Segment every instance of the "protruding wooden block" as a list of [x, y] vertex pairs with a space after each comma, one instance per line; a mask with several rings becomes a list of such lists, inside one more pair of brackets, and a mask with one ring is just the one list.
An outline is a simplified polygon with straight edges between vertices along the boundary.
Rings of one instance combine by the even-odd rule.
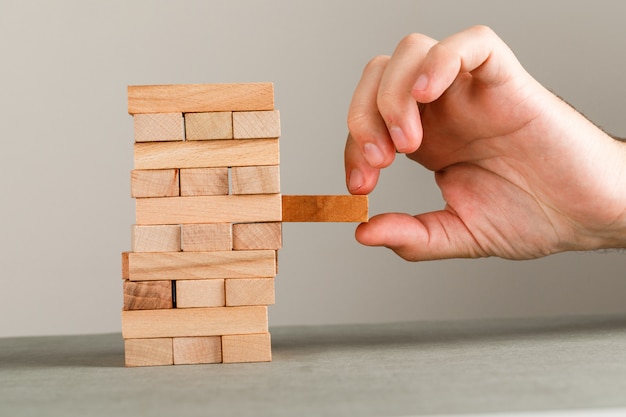
[[121, 256], [122, 270], [122, 279], [126, 279], [125, 280], [129, 279], [129, 252], [122, 252]]
[[173, 113], [137, 114], [133, 116], [134, 122], [134, 130], [135, 142], [148, 142], [171, 141], [182, 141], [185, 137], [185, 132], [183, 119], [183, 115], [179, 112]]
[[232, 234], [233, 238], [232, 242], [234, 250], [259, 250], [264, 249], [277, 250], [282, 247], [282, 224], [279, 222], [267, 222], [263, 223], [241, 223], [233, 224], [232, 229]]
[[225, 288], [224, 279], [211, 279], [207, 280], [176, 280], [176, 304], [177, 308], [210, 307], [221, 307], [226, 305], [225, 300]]
[[148, 366], [173, 365], [173, 343], [172, 338], [153, 338], [149, 339], [127, 339], [124, 341], [125, 357], [125, 364], [127, 367]]
[[127, 280], [123, 282], [124, 296], [124, 310], [149, 310], [173, 308], [172, 293], [172, 288], [171, 281], [164, 281], [136, 282]]
[[212, 336], [210, 337], [179, 337], [173, 339], [173, 356], [175, 365], [186, 364], [201, 364], [218, 363], [222, 362], [221, 341], [221, 336]]
[[280, 180], [279, 165], [273, 166], [261, 166], [239, 167], [233, 167], [231, 171], [232, 177], [232, 194], [275, 194], [280, 193]]
[[278, 139], [256, 139], [254, 140], [216, 140], [173, 142], [150, 142], [134, 144], [134, 168], [139, 169], [199, 168], [208, 167], [252, 166], [261, 165], [279, 165], [279, 146]]
[[242, 306], [265, 305], [274, 305], [275, 299], [274, 278], [254, 278], [252, 279], [229, 279], [225, 280], [226, 306]]
[[281, 134], [280, 123], [280, 115], [277, 109], [272, 111], [237, 112], [233, 112], [233, 135], [235, 139], [279, 138]]
[[175, 252], [181, 250], [181, 229], [180, 225], [152, 225], [148, 226], [132, 225], [131, 234], [132, 252]]
[[277, 194], [266, 194], [262, 195], [197, 196], [136, 199], [136, 223], [141, 225], [170, 224], [225, 223], [230, 222], [263, 222], [280, 221], [282, 216], [281, 205], [281, 196]]
[[233, 84], [191, 84], [132, 86], [128, 86], [128, 114], [147, 113], [162, 113], [180, 111], [184, 113], [191, 112], [240, 111], [272, 110], [274, 107], [274, 92], [272, 83], [237, 83]]
[[264, 333], [268, 331], [267, 313], [267, 306], [246, 306], [244, 307], [224, 307], [148, 310], [122, 311], [122, 334], [125, 339], [173, 337], [212, 336], [243, 334]]
[[228, 168], [224, 167], [218, 168], [192, 168], [180, 170], [180, 192], [181, 196], [200, 196], [223, 195], [228, 195], [229, 191]]
[[276, 261], [275, 250], [252, 250], [248, 251], [183, 252], [149, 253], [129, 253], [129, 279], [135, 281], [201, 279], [230, 278], [271, 277], [276, 276]]
[[208, 223], [204, 224], [182, 224], [182, 250], [191, 252], [226, 251], [232, 250], [233, 246], [231, 223]]
[[185, 121], [186, 140], [202, 140], [225, 139], [233, 139], [233, 133], [232, 112], [204, 112], [202, 113], [187, 113], [184, 115]]
[[134, 198], [159, 197], [170, 197], [179, 195], [179, 171], [176, 169], [166, 169], [162, 170], [131, 170], [131, 196]]
[[237, 335], [222, 336], [222, 355], [224, 363], [261, 362], [269, 362], [272, 360], [271, 351], [271, 338], [269, 333], [263, 333], [259, 334]]
[[327, 196], [316, 195], [304, 196], [292, 196], [282, 195], [282, 222], [368, 222], [368, 197], [365, 195], [349, 195]]

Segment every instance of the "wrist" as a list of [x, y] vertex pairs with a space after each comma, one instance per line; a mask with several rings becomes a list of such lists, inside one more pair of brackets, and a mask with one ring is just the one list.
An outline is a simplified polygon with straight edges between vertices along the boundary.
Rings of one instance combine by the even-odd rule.
[[620, 187], [618, 191], [621, 195], [622, 213], [618, 221], [617, 230], [619, 235], [617, 247], [622, 248], [626, 248], [626, 139], [622, 138], [619, 139], [615, 138], [618, 142], [618, 147], [621, 151], [621, 172], [620, 170], [621, 177], [619, 181]]
[[[604, 232], [599, 234], [604, 238], [600, 249], [619, 248], [626, 248], [626, 140], [621, 138], [613, 137], [611, 144], [613, 148], [613, 154], [615, 158], [613, 171], [614, 175], [613, 182], [614, 186], [612, 191], [607, 196], [606, 208], [609, 213], [613, 213], [613, 221], [609, 221], [606, 225]], [[606, 179], [611, 182], [611, 177]]]

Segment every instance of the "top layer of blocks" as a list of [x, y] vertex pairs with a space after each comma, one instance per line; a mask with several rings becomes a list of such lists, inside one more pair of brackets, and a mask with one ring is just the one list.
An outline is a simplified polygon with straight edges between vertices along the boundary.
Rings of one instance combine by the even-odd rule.
[[185, 113], [204, 112], [237, 111], [261, 111], [274, 109], [274, 92], [272, 83], [234, 83], [230, 84], [197, 84], [128, 86], [128, 114], [166, 113], [179, 112]]
[[280, 138], [280, 125], [278, 111], [273, 110], [273, 85], [269, 83], [252, 83], [247, 84], [176, 85], [158, 86], [128, 86], [129, 104], [129, 111], [134, 117], [135, 142], [162, 142], [192, 140], [242, 139]]

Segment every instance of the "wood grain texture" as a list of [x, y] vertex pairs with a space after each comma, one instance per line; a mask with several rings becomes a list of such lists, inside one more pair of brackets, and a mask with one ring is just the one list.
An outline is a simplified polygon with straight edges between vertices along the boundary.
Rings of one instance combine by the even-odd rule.
[[312, 195], [294, 195], [294, 196], [282, 195], [282, 222], [368, 222], [368, 196], [358, 195], [342, 195], [334, 196]]
[[232, 251], [198, 252], [143, 253], [129, 253], [129, 279], [133, 281], [171, 280], [229, 278], [272, 277], [276, 276], [276, 260], [275, 251], [269, 250], [256, 250], [252, 251]]
[[231, 169], [232, 183], [232, 194], [236, 195], [249, 194], [275, 194], [280, 193], [280, 172], [278, 164], [269, 166], [258, 166], [234, 167]]
[[185, 131], [183, 117], [182, 113], [178, 112], [176, 113], [137, 114], [133, 116], [134, 122], [134, 134], [135, 142], [179, 141], [185, 140]]
[[182, 250], [188, 252], [228, 251], [232, 250], [233, 246], [232, 231], [232, 227], [230, 223], [208, 223], [206, 224], [186, 224], [182, 225]]
[[225, 280], [226, 306], [243, 306], [266, 305], [272, 305], [275, 301], [275, 297], [274, 278], [255, 278], [251, 279], [229, 279]]
[[176, 304], [177, 308], [212, 307], [221, 307], [226, 305], [225, 300], [225, 279], [210, 279], [208, 280], [176, 280]]
[[263, 195], [193, 196], [186, 197], [146, 198], [136, 199], [136, 223], [142, 225], [171, 224], [216, 223], [239, 222], [249, 222], [280, 221], [282, 216], [281, 205], [281, 198], [279, 194], [267, 194]]
[[161, 281], [140, 282], [124, 281], [123, 285], [124, 293], [124, 299], [123, 310], [149, 310], [173, 308], [172, 291], [172, 282], [163, 280]]
[[124, 340], [125, 358], [125, 367], [173, 365], [173, 342], [172, 338], [153, 338], [149, 339], [128, 339]]
[[243, 335], [230, 335], [222, 337], [222, 355], [224, 363], [264, 362], [269, 362], [272, 360], [271, 349], [271, 340], [270, 333], [266, 333]]
[[234, 250], [257, 250], [266, 249], [277, 250], [282, 247], [282, 222], [264, 222], [262, 223], [238, 223], [232, 225], [232, 246]]
[[192, 196], [229, 195], [229, 181], [228, 168], [224, 167], [218, 168], [192, 168], [180, 170], [180, 196]]
[[279, 144], [278, 139], [252, 139], [250, 140], [218, 140], [171, 142], [147, 142], [134, 144], [134, 168], [139, 169], [203, 168], [216, 167], [270, 165], [279, 165]]
[[232, 84], [191, 84], [128, 86], [128, 110], [129, 114], [145, 113], [192, 112], [245, 111], [273, 110], [274, 106], [274, 91], [272, 83], [236, 83]]
[[203, 364], [218, 363], [222, 362], [221, 343], [221, 336], [211, 336], [209, 337], [178, 337], [173, 339], [173, 359], [175, 365], [188, 364]]
[[180, 225], [151, 225], [149, 226], [131, 225], [131, 246], [133, 252], [175, 252], [181, 250], [181, 229]]
[[202, 308], [174, 309], [122, 311], [122, 334], [124, 339], [173, 337], [214, 336], [242, 334], [264, 333], [268, 331], [267, 306], [246, 306], [244, 307], [224, 307]]
[[180, 194], [179, 187], [179, 171], [176, 169], [166, 169], [162, 170], [131, 170], [131, 197], [136, 198], [165, 197], [177, 196]]
[[233, 131], [232, 112], [204, 112], [202, 113], [187, 113], [184, 115], [185, 123], [185, 136], [186, 140], [202, 140], [225, 139], [233, 139]]
[[124, 281], [124, 310], [155, 310], [163, 308], [173, 308], [172, 297], [172, 281], [156, 281], [144, 282]]
[[129, 253], [131, 253], [127, 251], [121, 253], [121, 271], [122, 279], [127, 280], [129, 279]]
[[233, 112], [233, 137], [237, 139], [279, 138], [281, 134], [280, 121], [280, 117], [278, 109], [273, 111], [238, 112]]

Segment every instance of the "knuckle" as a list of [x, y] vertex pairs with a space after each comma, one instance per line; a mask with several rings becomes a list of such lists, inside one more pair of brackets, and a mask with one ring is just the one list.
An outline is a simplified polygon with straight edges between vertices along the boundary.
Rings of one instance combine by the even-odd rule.
[[390, 56], [384, 55], [378, 55], [374, 57], [366, 64], [366, 65], [363, 72], [365, 73], [370, 71], [377, 70], [386, 66], [390, 59]]
[[407, 35], [403, 38], [401, 40], [398, 44], [398, 48], [411, 47], [418, 45], [430, 44], [430, 38], [422, 34], [418, 33], [412, 33]]
[[393, 119], [393, 115], [394, 111], [398, 106], [400, 98], [398, 92], [391, 90], [386, 89], [379, 91], [377, 98], [377, 104], [379, 112], [383, 119], [388, 123]]
[[380, 106], [387, 106], [393, 103], [397, 100], [398, 95], [396, 91], [389, 89], [381, 89], [378, 94], [377, 97], [377, 104]]
[[372, 124], [371, 118], [364, 112], [356, 111], [349, 114], [347, 122], [348, 130], [352, 136], [355, 141], [359, 142], [370, 130], [368, 127]]
[[410, 262], [414, 262], [419, 261], [420, 257], [416, 255], [413, 251], [404, 247], [401, 248], [399, 247], [395, 248], [391, 248], [394, 252], [397, 255], [404, 260]]
[[496, 35], [493, 29], [492, 30], [489, 26], [483, 25], [475, 25], [471, 27], [468, 30], [477, 36], [484, 37], [495, 37]]

